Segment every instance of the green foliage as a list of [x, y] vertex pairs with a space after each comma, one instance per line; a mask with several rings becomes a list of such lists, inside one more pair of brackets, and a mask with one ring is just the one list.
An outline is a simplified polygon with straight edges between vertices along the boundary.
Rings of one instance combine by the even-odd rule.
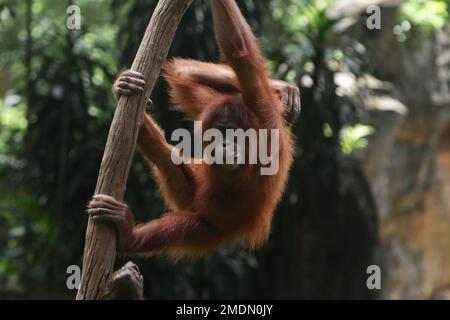
[[[84, 207], [94, 188], [103, 147], [115, 102], [111, 92], [111, 83], [117, 71], [117, 47], [113, 41], [118, 27], [111, 19], [110, 0], [76, 2], [81, 7], [82, 21], [81, 29], [71, 31], [66, 28], [66, 15], [67, 2], [35, 0], [31, 1], [5, 1], [0, 3], [0, 37], [2, 41], [0, 53], [0, 173], [0, 216], [14, 210], [21, 219], [17, 221], [10, 221], [5, 225], [8, 236], [1, 258], [3, 271], [8, 272], [7, 280], [19, 285], [33, 285], [33, 279], [46, 279], [48, 287], [57, 284], [59, 289], [64, 289], [65, 270], [68, 265], [79, 263], [82, 252], [82, 242], [85, 226]], [[27, 3], [32, 3], [32, 21], [26, 21]], [[10, 255], [14, 248], [22, 253], [15, 258]], [[61, 241], [62, 236], [72, 235], [71, 241]], [[27, 22], [31, 22], [31, 38], [26, 29]], [[35, 268], [21, 262], [36, 263]], [[53, 255], [52, 259], [47, 259], [50, 251]], [[53, 271], [53, 276], [48, 279], [48, 273]], [[52, 231], [44, 232], [48, 226]], [[27, 51], [29, 43], [32, 51]], [[14, 289], [12, 284], [6, 288]], [[10, 272], [17, 272], [15, 277]]]
[[448, 1], [442, 0], [406, 0], [401, 6], [402, 18], [407, 21], [411, 22], [411, 24], [416, 26], [424, 32], [428, 32], [434, 29], [439, 29], [443, 27], [445, 23], [447, 23], [449, 18], [448, 5], [449, 5]]
[[44, 285], [43, 282], [47, 275], [47, 265], [50, 255], [50, 250], [54, 244], [55, 239], [54, 228], [49, 215], [41, 211], [39, 202], [34, 195], [26, 194], [13, 194], [6, 192], [1, 192], [0, 198], [0, 296], [13, 293], [20, 294], [32, 283], [36, 285]]
[[340, 142], [343, 154], [347, 156], [358, 150], [362, 149], [366, 147], [368, 143], [367, 137], [375, 131], [372, 127], [360, 124], [357, 124], [353, 126], [348, 126], [341, 129], [340, 134]]
[[20, 146], [22, 145], [24, 136], [26, 132], [28, 123], [25, 115], [26, 111], [26, 105], [21, 101], [21, 97], [18, 95], [11, 94], [6, 96], [5, 100], [0, 100], [0, 158], [0, 168], [2, 164], [2, 158], [5, 159], [9, 156], [16, 156], [21, 150]]

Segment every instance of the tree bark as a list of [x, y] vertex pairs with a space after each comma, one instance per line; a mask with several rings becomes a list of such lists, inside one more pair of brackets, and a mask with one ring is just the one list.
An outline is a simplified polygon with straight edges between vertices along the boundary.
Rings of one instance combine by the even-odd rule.
[[[121, 96], [110, 129], [101, 165], [95, 193], [109, 195], [118, 200], [122, 200], [125, 192], [127, 179], [129, 172], [139, 130], [147, 100], [151, 93], [159, 75], [180, 20], [193, 0], [160, 0], [153, 14], [142, 41], [131, 69], [142, 73], [146, 81], [146, 88], [142, 94], [130, 96]], [[83, 267], [80, 288], [77, 294], [76, 300], [93, 299], [100, 299], [108, 292], [107, 283], [112, 273], [116, 250], [117, 236], [113, 225], [100, 222], [95, 222], [89, 218], [86, 234]]]

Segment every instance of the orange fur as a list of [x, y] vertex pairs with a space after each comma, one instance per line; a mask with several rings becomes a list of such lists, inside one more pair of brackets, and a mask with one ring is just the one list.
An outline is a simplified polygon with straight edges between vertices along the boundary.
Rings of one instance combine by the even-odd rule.
[[176, 59], [167, 64], [165, 68], [165, 77], [170, 89], [171, 100], [175, 109], [185, 114], [191, 119], [202, 119], [204, 127], [215, 126], [211, 115], [227, 105], [233, 111], [234, 116], [239, 118], [240, 127], [280, 129], [280, 165], [278, 174], [270, 176], [260, 175], [260, 165], [245, 165], [236, 173], [223, 172], [214, 165], [201, 164], [197, 165], [174, 165], [169, 157], [172, 147], [165, 141], [161, 130], [147, 114], [140, 131], [138, 142], [141, 151], [152, 166], [167, 205], [173, 210], [165, 214], [160, 218], [136, 227], [133, 232], [133, 236], [125, 251], [131, 254], [149, 255], [162, 254], [175, 258], [194, 257], [208, 253], [222, 246], [239, 241], [247, 248], [254, 249], [263, 244], [269, 237], [272, 215], [283, 193], [293, 157], [293, 139], [283, 120], [281, 103], [269, 85], [269, 76], [264, 66], [262, 56], [250, 29], [233, 0], [213, 0], [212, 4], [218, 42], [222, 53], [240, 81], [232, 84], [232, 88], [239, 90], [240, 96], [227, 95], [214, 89], [215, 86], [184, 76], [180, 71], [183, 67], [192, 68], [199, 66], [213, 73], [217, 71], [216, 65], [193, 61]]

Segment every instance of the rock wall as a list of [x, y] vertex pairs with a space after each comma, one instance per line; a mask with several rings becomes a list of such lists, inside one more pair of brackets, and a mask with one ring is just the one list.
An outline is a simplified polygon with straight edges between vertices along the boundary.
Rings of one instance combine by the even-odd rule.
[[[383, 280], [383, 287], [381, 298], [398, 299], [450, 298], [450, 121], [450, 27], [426, 35], [413, 28], [408, 34], [406, 42], [399, 42], [392, 31], [395, 25], [401, 24], [398, 3], [386, 1], [376, 1], [381, 6], [382, 30], [368, 30], [363, 23], [356, 23], [349, 32], [366, 45], [368, 58], [379, 81], [365, 80], [358, 84], [357, 94], [353, 95], [352, 99], [366, 110], [362, 121], [376, 128], [375, 134], [369, 139], [369, 145], [363, 156], [366, 173], [370, 181], [380, 220], [380, 234]], [[354, 1], [350, 13], [359, 2], [367, 5], [367, 1]]]
[[[429, 187], [420, 199], [420, 203], [411, 208], [411, 211], [403, 215], [401, 211], [402, 207], [394, 209], [390, 217], [385, 221], [383, 238], [385, 239], [386, 251], [390, 250], [394, 238], [404, 245], [405, 249], [415, 256], [418, 272], [416, 280], [416, 287], [413, 295], [409, 291], [386, 290], [386, 298], [401, 298], [409, 295], [414, 298], [426, 298], [445, 287], [450, 287], [450, 169], [450, 125], [445, 132], [441, 137], [435, 152], [435, 156], [432, 161], [433, 171], [432, 180]], [[388, 289], [396, 284], [397, 279], [391, 275], [387, 280]]]

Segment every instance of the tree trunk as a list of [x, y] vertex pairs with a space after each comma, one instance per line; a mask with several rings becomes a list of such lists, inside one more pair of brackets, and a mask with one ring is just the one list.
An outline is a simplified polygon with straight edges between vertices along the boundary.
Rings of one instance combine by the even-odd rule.
[[[151, 93], [168, 53], [169, 48], [181, 17], [189, 6], [192, 0], [160, 0], [153, 14], [142, 41], [131, 69], [142, 73], [146, 81], [146, 88], [142, 94], [131, 96], [121, 96], [110, 129], [101, 165], [95, 193], [109, 195], [118, 200], [123, 200], [124, 193], [139, 130], [139, 125], [142, 120], [147, 98]], [[81, 283], [76, 299], [80, 300], [87, 299], [100, 299], [108, 292], [107, 283], [112, 273], [116, 249], [117, 236], [113, 225], [100, 222], [95, 222], [90, 218], [87, 227]]]

